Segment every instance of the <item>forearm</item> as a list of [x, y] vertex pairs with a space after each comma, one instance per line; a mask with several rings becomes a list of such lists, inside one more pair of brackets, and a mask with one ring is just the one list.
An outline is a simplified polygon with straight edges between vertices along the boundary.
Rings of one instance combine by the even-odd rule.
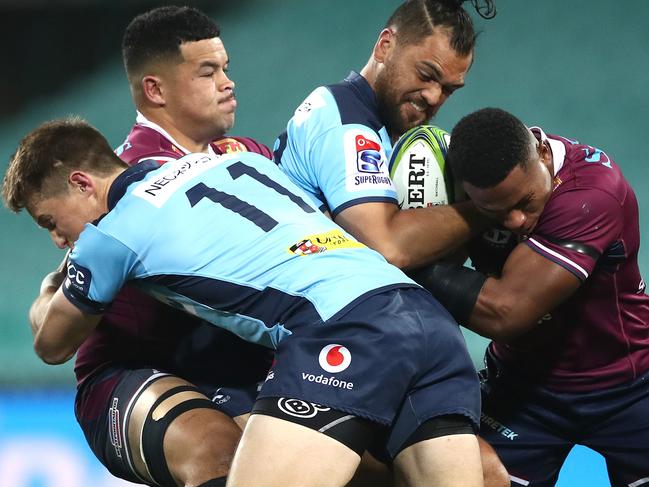
[[488, 223], [484, 216], [480, 215], [471, 202], [464, 202], [453, 205], [449, 205], [400, 211], [395, 214], [392, 227], [392, 234], [393, 244], [405, 259], [402, 268], [416, 268], [429, 263], [437, 261], [453, 253], [481, 230], [485, 228]]
[[72, 358], [81, 344], [95, 327], [100, 317], [96, 315], [85, 315], [77, 308], [63, 295], [61, 286], [52, 295], [49, 303], [45, 303], [46, 299], [44, 296], [42, 308], [38, 310], [40, 320], [34, 338], [34, 350], [43, 361], [49, 364], [58, 364], [63, 363]]
[[395, 204], [373, 202], [355, 205], [343, 210], [334, 218], [337, 223], [361, 242], [379, 252], [392, 264], [403, 269], [417, 268], [438, 260], [454, 252], [489, 223], [485, 217], [481, 216], [470, 202], [427, 208], [402, 210]]
[[58, 269], [46, 275], [41, 284], [39, 295], [33, 303], [29, 311], [29, 319], [32, 333], [34, 337], [42, 325], [44, 321], [47, 310], [53, 296], [56, 291], [60, 286], [66, 276], [63, 271]]
[[534, 327], [537, 321], [537, 315], [542, 316], [542, 311], [535, 312], [536, 304], [531, 302], [526, 295], [511, 294], [503, 283], [501, 279], [491, 277], [486, 279], [472, 309], [468, 321], [464, 324], [467, 328], [478, 334], [497, 341], [506, 342], [511, 340]]
[[516, 297], [504, 290], [499, 279], [489, 278], [480, 272], [449, 262], [440, 262], [412, 272], [411, 277], [430, 292], [445, 307], [458, 323], [485, 337], [500, 341], [506, 341], [532, 327], [535, 323], [534, 316], [522, 311], [531, 309], [530, 303], [525, 303], [525, 297]]

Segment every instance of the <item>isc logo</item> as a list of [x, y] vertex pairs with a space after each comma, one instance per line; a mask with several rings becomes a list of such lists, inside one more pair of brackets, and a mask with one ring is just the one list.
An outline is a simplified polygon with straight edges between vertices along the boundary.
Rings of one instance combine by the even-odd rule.
[[73, 262], [69, 262], [67, 269], [67, 278], [66, 287], [68, 288], [72, 287], [87, 296], [89, 290], [91, 279], [91, 274], [90, 270]]
[[73, 263], [68, 266], [67, 274], [68, 278], [76, 284], [82, 286], [85, 282], [85, 277], [82, 271], [77, 269]]

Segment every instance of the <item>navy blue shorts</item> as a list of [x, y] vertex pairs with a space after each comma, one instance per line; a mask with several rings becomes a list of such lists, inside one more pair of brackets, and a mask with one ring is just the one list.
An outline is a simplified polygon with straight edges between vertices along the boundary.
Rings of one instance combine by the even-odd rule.
[[[133, 466], [130, 456], [129, 442], [126, 436], [127, 424], [132, 405], [132, 400], [156, 380], [173, 374], [150, 368], [129, 369], [116, 367], [112, 367], [86, 379], [78, 391], [75, 402], [75, 414], [88, 443], [97, 458], [115, 476], [136, 483], [142, 483]], [[231, 417], [249, 413], [258, 393], [259, 383], [238, 386], [218, 387], [196, 384], [199, 391], [212, 400], [214, 408]]]
[[649, 372], [633, 382], [599, 391], [584, 393], [554, 392], [543, 387], [535, 386], [499, 365], [494, 357], [487, 352], [487, 369], [481, 371], [482, 380], [483, 408], [480, 435], [494, 447], [511, 476], [513, 486], [547, 487], [555, 485], [561, 467], [571, 448], [576, 444], [584, 445], [602, 454], [606, 460], [612, 486], [649, 486]]
[[478, 427], [480, 403], [479, 381], [459, 328], [447, 311], [426, 291], [416, 286], [387, 291], [362, 298], [326, 322], [318, 324], [310, 323], [291, 328], [292, 335], [281, 342], [276, 352], [274, 364], [258, 397], [274, 397], [295, 398], [340, 410], [391, 427], [387, 443], [387, 451], [393, 457], [418, 426], [428, 419], [442, 415], [459, 414], [466, 416]]

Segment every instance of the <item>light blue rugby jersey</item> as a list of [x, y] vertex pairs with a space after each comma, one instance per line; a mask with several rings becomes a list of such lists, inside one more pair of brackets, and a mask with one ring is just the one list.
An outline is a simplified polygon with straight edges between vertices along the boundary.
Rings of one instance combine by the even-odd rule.
[[388, 163], [392, 148], [389, 136], [379, 117], [375, 94], [365, 79], [353, 71], [344, 81], [333, 85], [320, 87], [313, 91], [297, 109], [287, 125], [287, 129], [276, 141], [274, 147], [274, 160], [291, 180], [309, 194], [322, 210], [329, 210], [334, 217], [344, 209], [364, 202], [391, 202], [398, 204], [395, 188], [389, 177]]
[[88, 313], [102, 312], [126, 281], [133, 280], [148, 292], [164, 302], [181, 307], [250, 341], [272, 347], [288, 334], [294, 320], [325, 321], [361, 297], [391, 288], [416, 285], [377, 253], [357, 242], [321, 213], [295, 185], [268, 159], [253, 153], [238, 153], [217, 157], [201, 154], [192, 154], [161, 166], [145, 162], [128, 169], [115, 180], [109, 192], [109, 212], [97, 222], [86, 225], [71, 254], [64, 294], [81, 310]]

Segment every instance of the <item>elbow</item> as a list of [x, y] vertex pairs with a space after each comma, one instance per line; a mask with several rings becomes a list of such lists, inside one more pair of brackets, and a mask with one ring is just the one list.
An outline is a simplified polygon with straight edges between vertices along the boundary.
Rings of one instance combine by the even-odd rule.
[[376, 249], [389, 263], [401, 269], [408, 269], [416, 265], [411, 256], [410, 253], [398, 247], [394, 246], [385, 246]]
[[416, 254], [412, 248], [406, 248], [395, 246], [386, 246], [380, 249], [377, 249], [385, 258], [389, 263], [403, 270], [410, 270], [422, 267], [423, 265], [437, 262], [447, 255], [440, 252], [433, 253], [429, 250], [425, 256]]
[[509, 323], [503, 322], [498, 324], [491, 327], [489, 331], [485, 336], [486, 336], [494, 341], [502, 343], [507, 343], [515, 339], [519, 334], [511, 329]]
[[468, 326], [474, 331], [485, 337], [498, 342], [506, 343], [518, 337], [522, 332], [525, 327], [516, 319], [516, 313], [514, 307], [505, 302], [492, 302], [485, 306], [485, 303], [480, 303], [482, 295], [478, 299], [478, 303], [469, 321], [473, 326]]
[[67, 362], [74, 355], [74, 351], [48, 346], [37, 339], [34, 342], [34, 349], [38, 357], [45, 363], [49, 365], [58, 365]]

